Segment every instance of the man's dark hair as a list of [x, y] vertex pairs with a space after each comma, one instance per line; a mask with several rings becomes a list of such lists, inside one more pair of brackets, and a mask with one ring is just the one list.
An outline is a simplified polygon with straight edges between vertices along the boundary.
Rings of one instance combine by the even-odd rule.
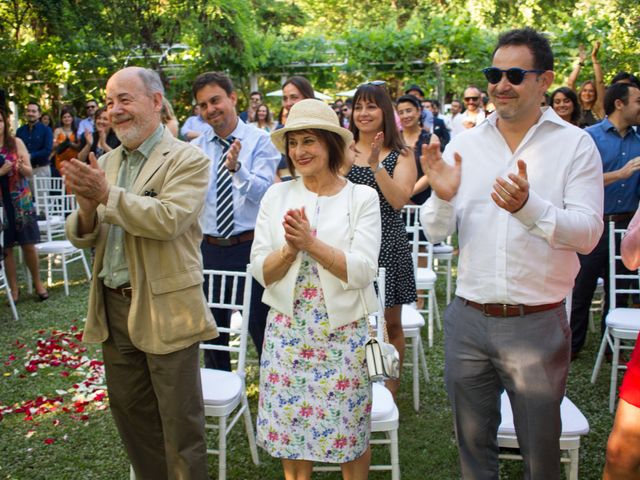
[[353, 105], [353, 99], [354, 98], [350, 97], [345, 100], [343, 105], [348, 105], [350, 107], [354, 106]]
[[534, 58], [534, 68], [542, 70], [553, 70], [554, 58], [548, 39], [530, 27], [520, 29], [516, 29], [508, 31], [500, 35], [496, 46], [492, 55], [492, 59], [498, 49], [507, 46], [525, 46], [529, 48]]
[[40, 111], [41, 113], [41, 108], [39, 104], [37, 102], [33, 101], [29, 101], [27, 104], [27, 106], [33, 105], [37, 107], [39, 113]]
[[615, 83], [606, 90], [604, 101], [604, 105], [605, 113], [607, 116], [615, 111], [615, 104], [616, 100], [621, 100], [625, 106], [627, 105], [629, 100], [629, 90], [632, 88], [638, 88], [637, 86], [626, 83]]
[[253, 91], [250, 93], [250, 97], [254, 96], [255, 95], [259, 95], [261, 100], [263, 99], [263, 96], [261, 92], [259, 91]]
[[614, 76], [611, 81], [611, 85], [621, 82], [630, 84], [634, 85], [640, 89], [640, 80], [634, 75], [630, 73], [625, 71], [621, 71]]
[[436, 99], [430, 99], [429, 101], [431, 102], [432, 106], [433, 106], [439, 111], [441, 110], [441, 106], [440, 102]]
[[92, 102], [96, 104], [97, 105], [99, 105], [99, 102], [93, 98], [91, 98], [85, 101], [85, 105], [90, 102]]
[[192, 87], [192, 92], [195, 99], [197, 94], [202, 88], [208, 85], [216, 85], [222, 88], [229, 96], [234, 91], [234, 87], [232, 81], [226, 74], [219, 72], [205, 72], [197, 76]]

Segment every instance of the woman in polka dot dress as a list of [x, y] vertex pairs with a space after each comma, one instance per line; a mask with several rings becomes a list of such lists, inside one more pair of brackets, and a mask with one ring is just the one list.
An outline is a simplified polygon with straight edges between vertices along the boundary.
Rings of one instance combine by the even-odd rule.
[[[404, 356], [405, 342], [401, 324], [401, 305], [414, 302], [416, 298], [416, 289], [411, 252], [400, 211], [409, 201], [417, 176], [415, 163], [412, 152], [406, 147], [396, 126], [393, 103], [383, 82], [376, 81], [361, 85], [356, 92], [353, 101], [354, 106], [350, 126], [355, 142], [354, 163], [346, 177], [353, 183], [371, 186], [379, 193], [382, 227], [382, 242], [378, 266], [386, 268], [385, 316], [390, 342], [394, 344], [400, 355], [401, 365]], [[387, 386], [395, 396], [399, 386], [399, 380], [387, 382]]]

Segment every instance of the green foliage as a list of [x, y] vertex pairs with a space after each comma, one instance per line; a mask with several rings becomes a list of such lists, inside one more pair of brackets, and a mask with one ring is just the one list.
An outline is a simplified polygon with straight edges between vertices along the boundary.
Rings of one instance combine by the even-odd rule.
[[[308, 76], [319, 90], [334, 91], [351, 88], [367, 78], [384, 78], [400, 91], [404, 82], [417, 82], [442, 99], [458, 95], [469, 84], [485, 85], [480, 70], [490, 62], [490, 52], [499, 32], [528, 24], [549, 34], [556, 56], [556, 85], [563, 84], [571, 71], [580, 43], [589, 46], [596, 40], [602, 41], [600, 60], [607, 80], [619, 70], [638, 71], [640, 3], [633, 0], [524, 0], [518, 3], [505, 0], [364, 0], [358, 4], [345, 0], [15, 0], [0, 2], [0, 36], [4, 55], [0, 56], [1, 84], [20, 105], [30, 98], [40, 99], [46, 108], [64, 101], [80, 108], [86, 96], [101, 97], [108, 75], [126, 65], [144, 65], [161, 71], [170, 99], [175, 100], [178, 114], [185, 113], [190, 101], [189, 87], [195, 75], [209, 69], [229, 72], [241, 91], [248, 92], [250, 75], [258, 75], [261, 89], [279, 88], [281, 78], [298, 73]], [[581, 74], [585, 80], [593, 75], [589, 61]]]

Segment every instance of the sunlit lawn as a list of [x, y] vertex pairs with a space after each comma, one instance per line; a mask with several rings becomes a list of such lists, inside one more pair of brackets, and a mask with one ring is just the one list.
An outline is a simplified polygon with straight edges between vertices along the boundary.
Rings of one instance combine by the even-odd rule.
[[[128, 464], [108, 410], [108, 398], [101, 398], [99, 381], [94, 377], [83, 392], [82, 382], [101, 371], [98, 364], [90, 365], [89, 359], [101, 360], [99, 347], [91, 345], [68, 345], [65, 341], [76, 343], [74, 335], [82, 330], [88, 292], [88, 284], [81, 282], [72, 286], [70, 297], [65, 297], [61, 283], [52, 289], [50, 301], [42, 303], [22, 292], [18, 308], [22, 319], [15, 323], [0, 294], [0, 409], [47, 396], [49, 400], [58, 398], [59, 404], [42, 401], [35, 414], [9, 413], [0, 421], [0, 477], [7, 479], [123, 479], [128, 477]], [[442, 381], [443, 367], [442, 332], [437, 330], [434, 347], [427, 352], [431, 380], [429, 384], [422, 383], [420, 413], [415, 413], [412, 406], [410, 369], [405, 369], [399, 402], [400, 414], [400, 460], [403, 479], [456, 479], [459, 475], [450, 414]], [[606, 441], [614, 418], [607, 411], [608, 388], [608, 364], [604, 368], [596, 385], [590, 384], [589, 379], [599, 338], [590, 333], [585, 352], [572, 365], [569, 381], [568, 395], [587, 417], [591, 425], [591, 433], [583, 439], [580, 458], [580, 479], [597, 479], [601, 477]], [[243, 428], [239, 424], [233, 431], [229, 444], [228, 479], [282, 479], [280, 464], [261, 451], [261, 466], [252, 465]], [[52, 350], [53, 353], [88, 348], [78, 354], [82, 366], [76, 369], [70, 367], [76, 360], [58, 356], [60, 365], [27, 370], [27, 351], [37, 352], [37, 339], [50, 339], [54, 330], [59, 332], [54, 337], [54, 345], [64, 345], [63, 350]], [[257, 365], [253, 362], [249, 367], [250, 400], [254, 420], [257, 406]], [[501, 479], [521, 479], [520, 462], [504, 461]], [[210, 475], [217, 479], [217, 457], [210, 457]], [[317, 473], [314, 478], [329, 479], [341, 478], [336, 473]], [[371, 474], [372, 480], [391, 478], [388, 473], [376, 472]], [[385, 458], [386, 451], [374, 451], [374, 458]], [[438, 293], [442, 311], [444, 292], [442, 288]], [[77, 271], [71, 278], [81, 278]]]

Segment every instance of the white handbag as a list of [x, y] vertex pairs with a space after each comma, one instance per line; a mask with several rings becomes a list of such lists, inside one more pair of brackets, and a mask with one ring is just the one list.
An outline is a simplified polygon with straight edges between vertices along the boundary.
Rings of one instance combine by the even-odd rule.
[[385, 341], [380, 341], [370, 327], [370, 337], [365, 346], [365, 356], [369, 377], [372, 381], [376, 381], [390, 379], [398, 379], [400, 374], [400, 367], [399, 354], [395, 346], [388, 342], [386, 325], [383, 325], [385, 336]]

